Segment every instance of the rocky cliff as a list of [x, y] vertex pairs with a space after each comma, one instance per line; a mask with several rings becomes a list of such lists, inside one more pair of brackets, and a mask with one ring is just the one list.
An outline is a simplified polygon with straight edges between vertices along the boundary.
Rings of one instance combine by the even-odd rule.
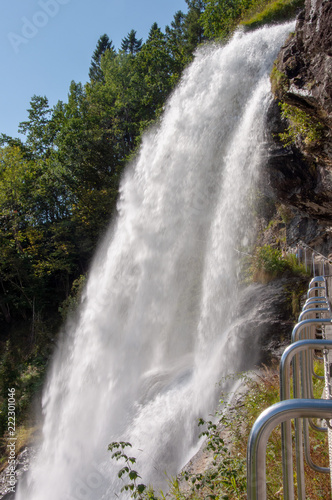
[[268, 182], [265, 186], [265, 192], [268, 196], [290, 208], [293, 214], [287, 224], [288, 245], [293, 245], [299, 238], [324, 253], [331, 253], [332, 207], [332, 30], [332, 0], [306, 0], [304, 10], [298, 15], [295, 32], [289, 38], [281, 50], [271, 75], [272, 87], [275, 99], [270, 109], [267, 122], [268, 128], [269, 157], [267, 161], [267, 174]]

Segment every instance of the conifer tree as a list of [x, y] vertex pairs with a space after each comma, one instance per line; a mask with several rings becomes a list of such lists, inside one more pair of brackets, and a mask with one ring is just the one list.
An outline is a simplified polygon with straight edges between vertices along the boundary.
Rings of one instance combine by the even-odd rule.
[[107, 49], [112, 52], [116, 52], [115, 51], [112, 41], [109, 38], [107, 34], [103, 34], [99, 39], [97, 43], [97, 46], [93, 54], [91, 63], [89, 71], [89, 77], [91, 81], [96, 82], [103, 82], [104, 80], [103, 74], [101, 68], [101, 58]]
[[155, 32], [159, 32], [161, 31], [157, 23], [158, 22], [154, 22], [151, 27], [150, 30], [147, 41], [149, 41], [153, 39]]
[[128, 34], [129, 35], [122, 40], [121, 48], [125, 53], [129, 54], [134, 55], [141, 50], [142, 44], [142, 39], [137, 39], [136, 36], [136, 32], [135, 30], [131, 30]]

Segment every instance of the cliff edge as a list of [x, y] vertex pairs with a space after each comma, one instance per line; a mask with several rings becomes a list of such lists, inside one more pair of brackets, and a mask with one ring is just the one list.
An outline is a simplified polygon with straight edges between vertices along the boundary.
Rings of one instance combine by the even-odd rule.
[[292, 245], [299, 239], [326, 254], [331, 253], [332, 193], [332, 31], [332, 2], [328, 0], [306, 0], [304, 9], [297, 18], [295, 33], [291, 35], [282, 48], [275, 63], [271, 76], [272, 89], [275, 99], [270, 108], [267, 122], [269, 150], [269, 157], [267, 161], [267, 174], [268, 181], [265, 189], [269, 196], [279, 203], [283, 203], [292, 210], [293, 216], [288, 225], [287, 232], [289, 236], [288, 244]]

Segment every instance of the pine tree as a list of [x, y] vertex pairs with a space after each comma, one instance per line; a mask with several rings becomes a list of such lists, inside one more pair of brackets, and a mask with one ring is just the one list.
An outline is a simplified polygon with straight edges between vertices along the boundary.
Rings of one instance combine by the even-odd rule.
[[112, 41], [109, 38], [107, 34], [105, 34], [100, 37], [98, 41], [97, 46], [93, 54], [91, 63], [89, 71], [89, 77], [91, 81], [96, 82], [103, 82], [104, 80], [103, 74], [101, 68], [101, 58], [107, 49], [112, 52], [116, 52], [115, 51]]
[[147, 41], [149, 41], [153, 39], [155, 33], [157, 32], [161, 32], [161, 31], [157, 23], [155, 22], [154, 22], [151, 27], [150, 30]]
[[134, 55], [141, 50], [142, 44], [142, 39], [137, 40], [136, 36], [136, 32], [135, 30], [131, 30], [128, 34], [129, 35], [122, 40], [121, 48], [125, 53], [129, 54]]

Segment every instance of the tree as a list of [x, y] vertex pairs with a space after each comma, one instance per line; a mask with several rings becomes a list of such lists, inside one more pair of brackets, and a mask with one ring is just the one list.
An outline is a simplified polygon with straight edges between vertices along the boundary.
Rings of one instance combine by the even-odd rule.
[[121, 45], [121, 49], [127, 54], [135, 55], [135, 54], [139, 52], [142, 46], [142, 39], [137, 40], [136, 36], [136, 32], [135, 30], [131, 30], [127, 36], [122, 41]]
[[160, 113], [167, 97], [172, 89], [174, 85], [173, 77], [174, 73], [174, 61], [169, 48], [166, 37], [155, 22], [151, 28], [148, 39], [135, 59], [135, 75], [134, 80], [140, 106], [140, 114], [141, 128], [146, 125]]
[[0, 308], [7, 322], [10, 318], [20, 317], [26, 319], [35, 312], [56, 303], [56, 292], [61, 296], [66, 296], [68, 277], [74, 274], [77, 263], [73, 228], [69, 227], [72, 208], [68, 196], [61, 167], [52, 158], [32, 160], [26, 158], [18, 146], [0, 147], [0, 242], [2, 257], [0, 264]]
[[204, 12], [202, 12], [200, 21], [204, 31], [204, 36], [209, 39], [218, 38], [224, 38], [230, 35], [240, 20], [244, 12], [250, 7], [253, 2], [252, 0], [203, 0], [205, 7]]
[[203, 0], [186, 0], [188, 7], [188, 11], [186, 15], [181, 11], [176, 12], [176, 13], [170, 27], [166, 25], [166, 34], [169, 46], [176, 63], [181, 71], [184, 67], [192, 58], [193, 53], [197, 46], [206, 39], [201, 24], [201, 16], [204, 11], [204, 5]]
[[39, 158], [50, 153], [51, 148], [52, 148], [55, 135], [55, 130], [50, 129], [48, 126], [51, 114], [51, 110], [48, 104], [48, 100], [46, 96], [40, 96], [34, 95], [30, 102], [30, 109], [28, 109], [28, 120], [20, 123], [19, 126], [19, 132], [27, 136], [25, 143], [25, 147], [29, 152], [32, 158]]
[[188, 6], [188, 12], [185, 18], [184, 25], [186, 48], [187, 53], [192, 54], [195, 49], [199, 44], [203, 42], [205, 38], [203, 28], [200, 21], [201, 16], [204, 10], [204, 4], [203, 0], [185, 0]]
[[147, 40], [147, 42], [151, 41], [154, 37], [155, 32], [159, 32], [161, 31], [159, 27], [157, 22], [154, 22], [151, 27], [149, 33]]
[[182, 11], [177, 11], [172, 22], [170, 27], [166, 26], [165, 30], [167, 43], [169, 50], [174, 62], [174, 82], [179, 78], [185, 66], [189, 61], [190, 59], [185, 49], [185, 39], [184, 24], [185, 16]]
[[111, 53], [115, 55], [115, 50], [112, 42], [109, 38], [107, 34], [103, 34], [99, 39], [97, 43], [97, 46], [93, 54], [89, 71], [89, 77], [91, 81], [96, 82], [103, 82], [104, 78], [101, 67], [101, 58], [108, 49]]
[[[75, 233], [78, 256], [83, 268], [84, 273], [100, 236], [108, 222], [115, 205], [118, 191], [121, 148], [120, 139], [113, 133], [116, 127], [115, 108], [114, 82], [110, 83], [102, 61], [102, 69], [105, 76], [105, 83], [88, 84], [84, 87], [74, 82], [71, 83], [68, 103], [64, 105], [63, 116], [63, 124], [56, 141], [58, 162], [65, 168], [67, 187], [72, 204], [71, 221], [75, 227]], [[108, 52], [104, 56], [113, 66], [113, 56]]]
[[[127, 157], [137, 144], [136, 141], [139, 132], [138, 128], [140, 107], [140, 92], [137, 88], [139, 85], [137, 71], [137, 67], [135, 63], [136, 58], [139, 54], [134, 57], [121, 51], [113, 60], [109, 58], [105, 57], [103, 61], [104, 69], [106, 77], [106, 85], [107, 93], [102, 96], [109, 101], [113, 97], [112, 115], [110, 128], [114, 141], [114, 149], [117, 159], [116, 161], [123, 166]], [[108, 113], [112, 112], [109, 106]]]

